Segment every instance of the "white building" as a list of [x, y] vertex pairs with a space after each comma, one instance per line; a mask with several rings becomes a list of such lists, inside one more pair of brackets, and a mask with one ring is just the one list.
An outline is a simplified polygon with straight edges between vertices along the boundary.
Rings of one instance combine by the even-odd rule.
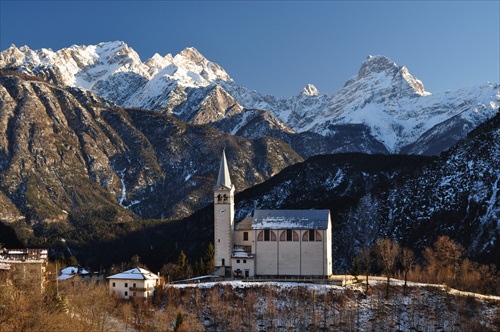
[[144, 298], [153, 296], [155, 290], [159, 283], [159, 276], [143, 268], [135, 268], [107, 277], [110, 294], [120, 298], [128, 299], [133, 297]]
[[225, 153], [223, 151], [217, 183], [214, 189], [214, 241], [216, 273], [220, 275], [230, 275], [246, 277], [259, 276], [302, 276], [327, 277], [332, 274], [332, 255], [331, 220], [329, 210], [255, 210], [253, 217], [244, 219], [234, 224], [234, 186], [231, 182]]

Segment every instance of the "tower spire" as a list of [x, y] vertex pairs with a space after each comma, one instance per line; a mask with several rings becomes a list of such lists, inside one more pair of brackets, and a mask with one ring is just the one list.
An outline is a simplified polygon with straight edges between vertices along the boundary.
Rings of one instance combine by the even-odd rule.
[[230, 177], [229, 170], [225, 154], [225, 149], [223, 149], [222, 154], [220, 166], [218, 176], [216, 187], [224, 186], [228, 188], [231, 188], [232, 186]]

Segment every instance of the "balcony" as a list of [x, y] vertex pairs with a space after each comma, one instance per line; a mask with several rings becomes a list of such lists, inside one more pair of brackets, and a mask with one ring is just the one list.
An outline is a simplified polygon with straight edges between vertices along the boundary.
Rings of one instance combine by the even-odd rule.
[[147, 287], [149, 288], [141, 287], [129, 287], [129, 290], [132, 291], [141, 292], [152, 291], [155, 289], [152, 287]]

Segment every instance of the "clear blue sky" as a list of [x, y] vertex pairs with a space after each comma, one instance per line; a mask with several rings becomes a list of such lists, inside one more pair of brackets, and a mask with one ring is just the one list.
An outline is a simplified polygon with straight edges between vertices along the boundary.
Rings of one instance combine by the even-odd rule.
[[237, 83], [266, 94], [288, 97], [299, 93], [306, 84], [312, 83], [323, 93], [330, 94], [341, 88], [350, 77], [356, 74], [363, 60], [369, 55], [386, 55], [398, 64], [406, 66], [412, 74], [422, 80], [427, 91], [438, 92], [491, 82], [500, 83], [500, 8], [499, 1], [298, 1], [19, 1], [0, 0], [0, 49], [4, 50], [12, 44], [17, 46], [28, 45], [31, 49], [48, 48], [56, 50], [76, 44], [81, 45], [95, 44], [104, 41], [122, 40], [135, 50], [144, 62], [155, 53], [175, 55], [187, 47], [195, 47], [206, 57], [222, 66]]

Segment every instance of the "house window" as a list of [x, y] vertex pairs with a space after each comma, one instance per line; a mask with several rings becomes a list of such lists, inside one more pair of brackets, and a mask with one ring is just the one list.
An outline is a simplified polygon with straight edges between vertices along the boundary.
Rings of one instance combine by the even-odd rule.
[[243, 239], [244, 241], [248, 241], [249, 235], [248, 237], [248, 232], [244, 232], [243, 235]]
[[116, 286], [114, 281], [112, 284], [112, 287], [115, 287]]
[[133, 287], [135, 288], [136, 287], [136, 283], [133, 283]]
[[237, 263], [240, 263], [240, 260], [238, 258]]
[[124, 293], [125, 296], [128, 296], [128, 292], [126, 290]]
[[125, 283], [125, 287], [128, 287], [128, 283]]
[[243, 260], [243, 263], [246, 263], [246, 260]]

